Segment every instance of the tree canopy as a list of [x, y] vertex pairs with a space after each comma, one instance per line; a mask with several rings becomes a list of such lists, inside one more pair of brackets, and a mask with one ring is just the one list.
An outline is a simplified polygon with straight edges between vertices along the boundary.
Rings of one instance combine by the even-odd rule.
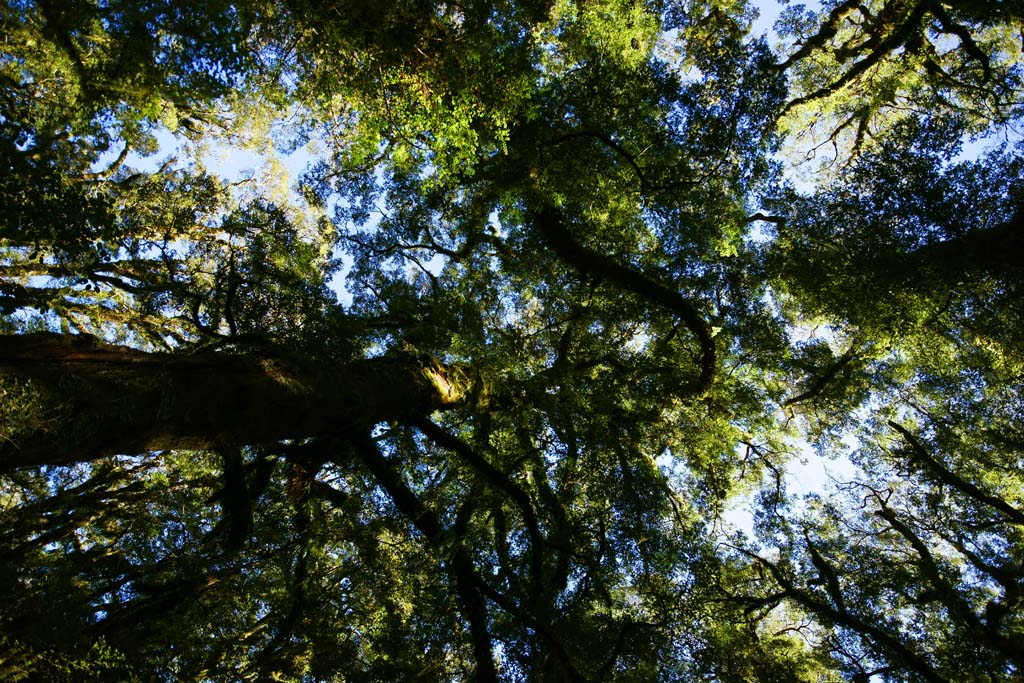
[[[0, 678], [11, 681], [355, 681], [1024, 682], [1024, 149], [1019, 141], [1024, 88], [1024, 6], [1019, 1], [825, 0], [819, 8], [785, 6], [770, 37], [753, 30], [759, 7], [744, 0], [380, 0], [376, 2], [293, 0], [7, 0], [0, 16], [0, 610]], [[238, 180], [209, 160], [226, 148], [252, 150], [266, 169]], [[801, 492], [802, 463], [833, 463], [837, 474]], [[298, 150], [306, 168], [289, 182], [284, 159]]]

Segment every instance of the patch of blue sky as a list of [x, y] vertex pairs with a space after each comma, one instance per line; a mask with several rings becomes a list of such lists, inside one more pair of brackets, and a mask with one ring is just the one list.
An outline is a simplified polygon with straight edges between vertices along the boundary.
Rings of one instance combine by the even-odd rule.
[[[214, 144], [196, 145], [162, 126], [158, 126], [152, 131], [157, 143], [158, 152], [148, 154], [130, 152], [123, 161], [125, 167], [137, 172], [153, 173], [169, 164], [190, 166], [204, 170], [222, 179], [241, 194], [261, 195], [284, 205], [293, 205], [306, 212], [311, 209], [298, 193], [298, 179], [317, 159], [312, 145], [288, 144], [288, 153], [281, 153], [271, 146], [247, 144], [242, 134], [236, 142], [221, 140]], [[331, 255], [343, 265], [330, 276], [327, 285], [345, 307], [352, 303], [352, 294], [344, 287], [351, 267], [351, 258], [337, 250]], [[100, 157], [92, 170], [102, 173], [115, 163], [120, 153], [120, 149], [112, 149]], [[327, 209], [329, 216], [333, 207], [329, 205]], [[437, 266], [432, 261], [427, 267]]]
[[[751, 26], [751, 33], [755, 36], [765, 36], [769, 41], [769, 45], [774, 47], [773, 42], [779, 40], [774, 28], [777, 20], [784, 9], [790, 5], [789, 0], [761, 0], [750, 4], [758, 13]], [[821, 3], [815, 0], [810, 1], [793, 7], [805, 7], [815, 12], [821, 8]]]
[[[841, 495], [844, 485], [864, 478], [864, 472], [852, 462], [850, 455], [861, 446], [855, 435], [847, 434], [842, 439], [844, 451], [835, 451], [827, 457], [816, 451], [807, 440], [793, 439], [787, 444], [788, 456], [782, 464], [778, 466], [782, 490], [788, 503], [792, 504], [792, 514], [798, 516], [808, 500], [815, 499], [828, 501]], [[758, 487], [744, 492], [730, 500], [721, 518], [716, 521], [716, 532], [728, 537], [737, 531], [741, 532], [749, 539], [755, 539], [756, 495], [764, 487]], [[738, 445], [736, 457], [743, 458], [744, 445]], [[770, 481], [764, 486], [773, 486]]]

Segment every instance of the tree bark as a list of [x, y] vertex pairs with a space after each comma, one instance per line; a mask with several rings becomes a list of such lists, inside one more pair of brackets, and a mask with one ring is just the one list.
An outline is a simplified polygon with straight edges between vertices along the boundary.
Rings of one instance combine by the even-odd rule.
[[93, 337], [40, 333], [0, 337], [0, 471], [32, 466], [68, 464], [114, 454], [130, 454], [169, 449], [192, 449], [276, 443], [282, 440], [329, 436], [366, 428], [383, 421], [404, 421], [458, 405], [470, 391], [465, 375], [427, 355], [386, 356], [332, 365], [296, 355], [205, 352], [192, 354], [150, 353], [109, 345]]
[[1024, 271], [1024, 210], [1021, 210], [1009, 220], [994, 227], [974, 230], [961, 237], [927, 245], [911, 253], [908, 259], [909, 268], [930, 268], [939, 273], [977, 273], [1018, 279]]

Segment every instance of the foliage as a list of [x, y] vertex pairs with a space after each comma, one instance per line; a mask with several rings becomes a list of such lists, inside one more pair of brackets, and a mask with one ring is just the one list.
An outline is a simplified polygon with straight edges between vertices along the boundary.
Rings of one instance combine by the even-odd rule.
[[[0, 70], [0, 668], [9, 680], [550, 681], [1021, 681], [1024, 669], [1024, 434], [1020, 433], [1024, 349], [1020, 116], [1020, 10], [1017, 3], [825, 2], [819, 11], [791, 5], [780, 14], [778, 47], [749, 32], [756, 8], [740, 0], [423, 2], [9, 0], [3, 8]], [[269, 157], [263, 179], [222, 178], [208, 153], [234, 146]], [[846, 463], [838, 481], [799, 496], [799, 461]], [[280, 158], [301, 149], [309, 164], [288, 188]], [[836, 163], [825, 172], [807, 150], [832, 144]], [[1007, 144], [969, 156], [962, 145], [1003, 136]], [[737, 529], [733, 511], [747, 500], [751, 528]]]
[[1021, 48], [1019, 33], [1024, 13], [1019, 3], [944, 3], [891, 0], [860, 2], [831, 0], [818, 12], [809, 11], [802, 5], [794, 5], [783, 10], [777, 25], [784, 42], [791, 44], [788, 55], [778, 66], [789, 71], [793, 92], [784, 109], [782, 125], [798, 143], [795, 147], [813, 158], [823, 146], [838, 162], [885, 139], [892, 124], [918, 118], [922, 112], [949, 111], [960, 114], [971, 133], [984, 133], [991, 124], [1012, 121], [1020, 104]]

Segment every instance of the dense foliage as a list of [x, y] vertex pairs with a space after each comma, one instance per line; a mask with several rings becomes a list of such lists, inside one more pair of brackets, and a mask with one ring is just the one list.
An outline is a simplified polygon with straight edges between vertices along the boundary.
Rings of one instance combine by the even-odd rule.
[[[1017, 141], [1024, 97], [1024, 6], [1017, 0], [825, 0], [820, 9], [786, 5], [770, 39], [752, 30], [758, 8], [742, 0], [464, 0], [460, 2], [311, 0], [6, 0], [0, 20], [0, 675], [3, 680], [556, 681], [1024, 681], [1024, 157]], [[241, 179], [213, 160], [225, 150], [250, 151], [264, 169]], [[822, 461], [838, 473], [802, 489]]]

